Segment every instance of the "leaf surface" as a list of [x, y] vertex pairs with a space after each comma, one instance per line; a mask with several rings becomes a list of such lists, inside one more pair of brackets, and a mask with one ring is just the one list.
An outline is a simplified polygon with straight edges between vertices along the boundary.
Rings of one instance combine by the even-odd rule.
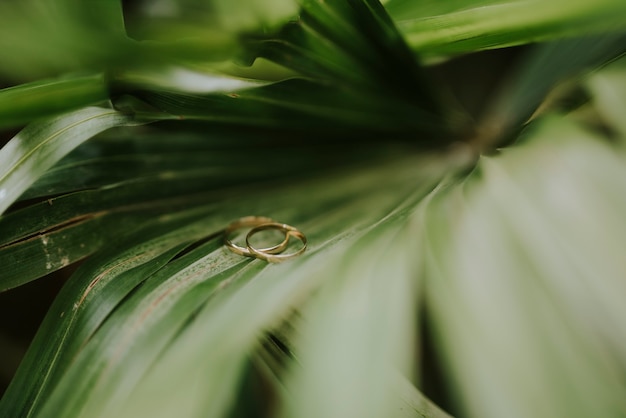
[[0, 150], [0, 213], [4, 212], [21, 194], [53, 165], [80, 144], [100, 132], [113, 127], [131, 123], [133, 119], [119, 112], [105, 108], [89, 107], [64, 116], [45, 121], [33, 123], [19, 133]]

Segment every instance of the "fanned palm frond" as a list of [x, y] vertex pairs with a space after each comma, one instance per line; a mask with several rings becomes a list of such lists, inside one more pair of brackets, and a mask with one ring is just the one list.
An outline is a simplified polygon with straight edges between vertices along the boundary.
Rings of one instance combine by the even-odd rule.
[[[446, 1], [377, 0], [165, 1], [159, 6], [99, 2], [97, 10], [66, 0], [54, 6], [32, 0], [0, 6], [1, 33], [13, 32], [19, 42], [0, 41], [0, 75], [27, 83], [0, 90], [0, 127], [27, 126], [0, 149], [0, 289], [10, 298], [13, 288], [74, 268], [49, 310], [0, 403], [0, 417], [236, 417], [447, 417], [451, 414], [482, 417], [623, 416], [626, 412], [623, 376], [626, 354], [623, 306], [626, 190], [625, 125], [624, 7], [622, 2]], [[233, 254], [223, 244], [222, 232], [231, 221], [249, 215], [266, 216], [298, 227], [310, 244], [305, 253], [280, 265]], [[485, 109], [464, 109], [436, 62], [454, 65], [457, 54], [527, 44], [489, 97]], [[22, 25], [28, 19], [42, 30], [35, 34]], [[64, 21], [67, 30], [52, 31]]]

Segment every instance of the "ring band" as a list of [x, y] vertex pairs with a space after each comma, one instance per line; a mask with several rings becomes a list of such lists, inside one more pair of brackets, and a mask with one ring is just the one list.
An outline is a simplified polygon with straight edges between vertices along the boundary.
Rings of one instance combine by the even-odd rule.
[[[307, 246], [307, 240], [304, 234], [294, 227], [289, 225], [272, 221], [270, 222], [265, 222], [252, 228], [246, 236], [246, 242], [247, 248], [252, 255], [253, 256], [271, 263], [279, 263], [298, 256], [306, 250]], [[258, 249], [253, 247], [250, 243], [250, 238], [257, 233], [268, 229], [278, 229], [285, 232], [285, 240], [276, 247], [281, 246], [289, 241], [289, 237], [293, 236], [301, 241], [302, 247], [297, 251], [287, 254], [275, 254], [278, 252], [282, 252], [285, 248], [280, 251], [272, 252], [265, 251], [265, 249]]]
[[233, 222], [226, 227], [223, 232], [223, 236], [224, 244], [233, 252], [239, 255], [250, 257], [254, 257], [261, 258], [258, 254], [268, 255], [280, 253], [286, 249], [289, 241], [290, 236], [284, 228], [270, 227], [276, 229], [280, 229], [285, 232], [285, 239], [280, 243], [274, 246], [260, 249], [254, 249], [256, 253], [252, 251], [252, 247], [245, 248], [238, 245], [234, 244], [230, 238], [233, 232], [241, 228], [250, 227], [258, 227], [264, 225], [284, 225], [276, 223], [272, 218], [257, 216], [246, 216], [248, 217], [243, 217]]

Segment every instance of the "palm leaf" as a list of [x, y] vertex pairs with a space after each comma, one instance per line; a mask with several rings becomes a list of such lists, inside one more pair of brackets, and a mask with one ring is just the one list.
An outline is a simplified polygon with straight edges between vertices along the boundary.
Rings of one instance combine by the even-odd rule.
[[[487, 148], [497, 143], [509, 140], [517, 134], [520, 128], [532, 118], [546, 112], [550, 105], [551, 99], [546, 99], [552, 91], [581, 76], [593, 68], [599, 68], [622, 56], [626, 51], [626, 37], [625, 33], [612, 34], [595, 35], [544, 43], [534, 48], [528, 53], [515, 73], [494, 99], [480, 124], [481, 136], [477, 141]], [[562, 62], [569, 62], [568, 66], [563, 66]]]
[[[596, 4], [516, 1], [429, 2], [356, 0], [302, 1], [299, 14], [290, 0], [275, 0], [269, 9], [252, 0], [240, 14], [233, 2], [171, 2], [181, 6], [148, 23], [141, 7], [126, 17], [137, 42], [125, 36], [120, 2], [103, 2], [99, 13], [69, 0], [37, 10], [32, 0], [22, 6], [4, 4], [0, 20], [21, 35], [20, 41], [64, 52], [55, 57], [31, 49], [0, 65], [1, 72], [13, 78], [29, 65], [36, 65], [23, 78], [51, 77], [73, 68], [104, 76], [76, 76], [14, 87], [0, 92], [3, 127], [32, 122], [0, 151], [0, 289], [6, 291], [74, 263], [76, 268], [58, 294], [0, 404], [0, 416], [226, 417], [231, 416], [446, 417], [449, 410], [468, 416], [620, 416], [626, 414], [621, 373], [626, 360], [622, 302], [625, 198], [622, 112], [623, 59], [594, 72], [623, 54], [623, 4], [608, 0]], [[470, 120], [435, 67], [425, 67], [416, 53], [447, 59], [459, 53], [544, 41], [509, 76], [509, 84], [492, 95], [493, 108], [479, 124]], [[308, 238], [310, 249], [290, 262], [276, 265], [230, 253], [222, 244], [222, 232], [232, 219], [260, 214], [297, 226]], [[42, 26], [49, 11], [69, 28], [46, 40], [20, 27], [28, 16]], [[419, 380], [440, 367], [443, 387], [433, 391]], [[418, 353], [425, 344], [437, 348], [436, 365], [425, 365]], [[256, 374], [263, 380], [261, 397], [246, 381]], [[555, 93], [576, 105], [551, 107]], [[117, 110], [90, 107], [109, 99]], [[255, 411], [249, 401], [260, 398], [265, 411]], [[255, 65], [247, 71], [236, 69], [236, 61]], [[258, 68], [259, 60], [283, 67]], [[0, 51], [14, 51], [12, 45], [0, 42]], [[416, 388], [438, 399], [439, 407]], [[492, 123], [499, 129], [481, 136]]]
[[587, 82], [598, 111], [609, 128], [617, 131], [618, 136], [622, 138], [626, 138], [626, 125], [621, 115], [626, 106], [624, 100], [626, 97], [626, 87], [624, 75], [624, 64], [626, 60], [622, 59], [604, 70], [593, 75]]
[[85, 77], [78, 77], [65, 80], [56, 80], [30, 83], [6, 89], [0, 90], [0, 128], [18, 126], [39, 118], [48, 117], [87, 106], [97, 104], [110, 98], [102, 75]]
[[625, 22], [625, 4], [618, 0], [605, 0], [591, 4], [583, 0], [573, 1], [554, 0], [546, 1], [524, 0], [507, 1], [495, 0], [483, 0], [468, 2], [455, 1], [449, 2], [418, 2], [402, 0], [390, 0], [387, 6], [391, 14], [396, 20], [409, 45], [415, 50], [425, 55], [441, 56], [485, 49], [498, 48], [584, 34], [596, 34], [623, 30]]
[[426, 271], [427, 302], [432, 308], [440, 342], [447, 350], [447, 360], [469, 412], [474, 415], [499, 416], [514, 411], [521, 416], [585, 416], [596, 413], [606, 416], [618, 416], [624, 413], [623, 386], [618, 372], [624, 360], [623, 304], [614, 299], [624, 292], [622, 247], [623, 223], [619, 219], [626, 202], [618, 191], [623, 188], [624, 157], [589, 133], [558, 119], [543, 122], [530, 139], [499, 157], [483, 159], [472, 177], [443, 191], [429, 208], [425, 244], [429, 247]]
[[[159, 372], [168, 362], [162, 359], [157, 363], [163, 365], [154, 370], [156, 356], [168, 355], [162, 351], [190, 318], [197, 314], [197, 309], [208, 299], [217, 305], [214, 309], [235, 309], [243, 303], [251, 307], [247, 312], [239, 312], [234, 319], [240, 324], [232, 323], [223, 329], [231, 321], [214, 323], [218, 327], [205, 336], [206, 343], [198, 343], [197, 348], [212, 345], [211, 341], [220, 341], [221, 348], [206, 366], [210, 369], [222, 366], [225, 360], [217, 354], [223, 350], [223, 355], [233, 356], [232, 349], [237, 345], [240, 356], [233, 366], [242, 364], [246, 355], [246, 346], [253, 347], [258, 331], [276, 320], [276, 316], [290, 307], [285, 302], [289, 297], [300, 299], [307, 286], [303, 287], [303, 283], [320, 281], [321, 276], [297, 274], [296, 278], [280, 273], [280, 269], [262, 269], [260, 265], [244, 263], [238, 256], [227, 254], [216, 244], [215, 239], [169, 264], [151, 277], [146, 272], [156, 261], [149, 261], [151, 257], [158, 257], [176, 243], [166, 244], [167, 235], [161, 237], [155, 252], [145, 242], [146, 235], [144, 231], [137, 232], [145, 259], [137, 259], [137, 249], [122, 247], [123, 257], [117, 247], [111, 262], [105, 262], [102, 256], [94, 255], [75, 276], [84, 278], [81, 286], [71, 286], [72, 295], [57, 299], [63, 306], [51, 309], [50, 321], [71, 321], [73, 325], [65, 339], [72, 342], [75, 348], [65, 347], [60, 351], [64, 358], [73, 358], [76, 349], [80, 351], [68, 370], [63, 370], [63, 364], [68, 362], [54, 357], [59, 352], [57, 348], [49, 355], [51, 364], [58, 371], [45, 373], [56, 388], [42, 411], [45, 417], [47, 411], [63, 411], [68, 414], [84, 413], [89, 415], [97, 410], [115, 411], [120, 414], [129, 407], [128, 414], [153, 412], [167, 415], [168, 407], [143, 400], [143, 396], [151, 397], [150, 392], [143, 394], [145, 389], [162, 382], [159, 373], [183, 373], [195, 364], [168, 366], [163, 372]], [[334, 184], [330, 188], [328, 181], [315, 181], [304, 193], [299, 189], [277, 190], [276, 194], [282, 198], [266, 199], [267, 208], [257, 207], [256, 212], [269, 213], [284, 219], [277, 210], [283, 205], [292, 205], [294, 200], [306, 198], [331, 215], [325, 227], [317, 232], [311, 227], [308, 235], [317, 242], [326, 243], [311, 251], [317, 253], [347, 234], [352, 235], [369, 223], [372, 216], [382, 216], [374, 213], [362, 213], [363, 219], [354, 217], [354, 207], [366, 205], [362, 200], [345, 200], [350, 196], [344, 196], [345, 183], [350, 184], [353, 191], [351, 195], [358, 194], [358, 188], [368, 190], [367, 200], [388, 199], [390, 208], [395, 206], [396, 199], [402, 195], [401, 190], [407, 190], [409, 179], [403, 174], [413, 166], [414, 161], [406, 163], [406, 170], [398, 170], [396, 165], [382, 168], [366, 175], [350, 175], [340, 184]], [[110, 317], [102, 328], [97, 329], [95, 336], [91, 337], [88, 330], [96, 331], [97, 325], [95, 318], [105, 319], [107, 313], [97, 295], [103, 291], [103, 297], [111, 298], [112, 294], [104, 289], [108, 286], [114, 286], [123, 296], [137, 280], [148, 280], [141, 290]], [[282, 298], [282, 303], [270, 304], [262, 299], [254, 303], [240, 301], [241, 296], [247, 299], [263, 297], [257, 290], [250, 290], [245, 294], [215, 292], [236, 278], [237, 287], [254, 278], [253, 283], [270, 280], [274, 285], [264, 290], [268, 298]], [[211, 235], [227, 222], [229, 218], [213, 218], [210, 224], [205, 220], [174, 235], [188, 241], [190, 228], [201, 227], [205, 235]], [[229, 204], [230, 209], [217, 209], [217, 212], [233, 214], [236, 207], [247, 207], [249, 211], [258, 199], [254, 197]], [[235, 340], [229, 344], [227, 334], [219, 338], [212, 333], [223, 333], [234, 326], [241, 330], [248, 329], [246, 343], [241, 345], [242, 333], [234, 334]], [[369, 178], [382, 175], [390, 179], [376, 189], [370, 188]], [[72, 382], [77, 378], [94, 381], [94, 385], [83, 386], [86, 392], [77, 391]], [[181, 403], [174, 408], [201, 408], [201, 405], [188, 404], [184, 396], [180, 398]], [[440, 170], [428, 163], [425, 167], [424, 175], [431, 176]], [[320, 213], [315, 213], [315, 218], [306, 221], [306, 214], [297, 224], [318, 223]], [[129, 373], [126, 365], [130, 358], [137, 367], [136, 373]], [[272, 309], [265, 314], [266, 319], [259, 315], [263, 306], [275, 306], [276, 312]], [[42, 337], [42, 345], [51, 348], [49, 337]], [[183, 329], [192, 338], [199, 338], [201, 334]], [[25, 392], [14, 385], [16, 396], [23, 397]], [[113, 357], [102, 357], [104, 346], [111, 348], [106, 350]], [[62, 375], [62, 380], [55, 384], [54, 373]], [[300, 269], [292, 264], [294, 274], [309, 269]], [[69, 329], [58, 325], [50, 325], [50, 329]], [[268, 278], [255, 277], [267, 270]], [[387, 190], [391, 186], [399, 192], [390, 194]], [[211, 314], [215, 317], [229, 317], [229, 314]], [[173, 354], [172, 360], [177, 362], [183, 358]], [[42, 361], [38, 355], [35, 364], [41, 367]], [[88, 265], [97, 266], [97, 271], [89, 270]], [[128, 397], [135, 386], [138, 393]], [[220, 411], [213, 405], [212, 411], [217, 415]], [[180, 345], [181, 350], [189, 349], [188, 345]], [[97, 307], [98, 311], [96, 315], [90, 311]], [[126, 345], [129, 340], [136, 341], [130, 346]], [[60, 318], [59, 312], [69, 312]], [[124, 261], [124, 257], [129, 257], [130, 264]], [[91, 367], [80, 366], [83, 361]], [[121, 281], [125, 284], [123, 288], [118, 288]], [[145, 345], [138, 342], [145, 337]], [[214, 209], [201, 217], [206, 218]], [[140, 268], [137, 263], [148, 264]], [[264, 288], [262, 283], [253, 286]], [[185, 359], [198, 358], [186, 355]], [[426, 190], [431, 181], [424, 184]], [[128, 360], [119, 361], [129, 355]], [[178, 343], [169, 350], [179, 347]], [[158, 373], [154, 378], [150, 373]]]
[[87, 108], [70, 115], [31, 125], [19, 134], [3, 148], [0, 157], [0, 213], [5, 211], [35, 180], [71, 150], [97, 133], [105, 130], [132, 121], [129, 117], [119, 112], [110, 109], [98, 108]]
[[[44, 77], [49, 78], [62, 74], [81, 72], [114, 74], [123, 69], [150, 68], [183, 59], [191, 62], [214, 63], [229, 59], [238, 48], [233, 35], [212, 27], [206, 16], [204, 20], [192, 25], [182, 25], [170, 24], [164, 33], [162, 26], [157, 34], [148, 27], [150, 20], [144, 24], [140, 18], [134, 31], [151, 37], [140, 42], [126, 35], [122, 5], [121, 1], [105, 0], [89, 5], [70, 0], [62, 0], [53, 4], [38, 0], [27, 0], [23, 2], [5, 2], [0, 5], [0, 24], [3, 28], [3, 33], [11, 34], [0, 39], [0, 50], [4, 59], [0, 64], [0, 72], [12, 82], [23, 82]], [[170, 36], [162, 40], [162, 33], [175, 34], [174, 39]]]

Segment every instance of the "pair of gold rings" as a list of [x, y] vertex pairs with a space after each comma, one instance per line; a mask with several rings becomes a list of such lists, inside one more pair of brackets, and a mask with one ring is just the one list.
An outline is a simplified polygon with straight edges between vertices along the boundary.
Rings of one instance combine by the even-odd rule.
[[[258, 216], [247, 216], [234, 221], [225, 228], [223, 237], [225, 246], [231, 251], [239, 255], [256, 258], [273, 263], [279, 263], [298, 256], [306, 250], [307, 246], [307, 241], [306, 236], [295, 227], [285, 224], [277, 222], [271, 218]], [[285, 236], [282, 242], [270, 247], [262, 248], [255, 248], [251, 243], [251, 237], [262, 231], [273, 229], [283, 232]], [[245, 240], [246, 248], [236, 244], [230, 239], [234, 232], [243, 228], [251, 228], [247, 234]], [[287, 248], [291, 237], [297, 238], [302, 244], [300, 248], [295, 252], [284, 254], [283, 253]]]

